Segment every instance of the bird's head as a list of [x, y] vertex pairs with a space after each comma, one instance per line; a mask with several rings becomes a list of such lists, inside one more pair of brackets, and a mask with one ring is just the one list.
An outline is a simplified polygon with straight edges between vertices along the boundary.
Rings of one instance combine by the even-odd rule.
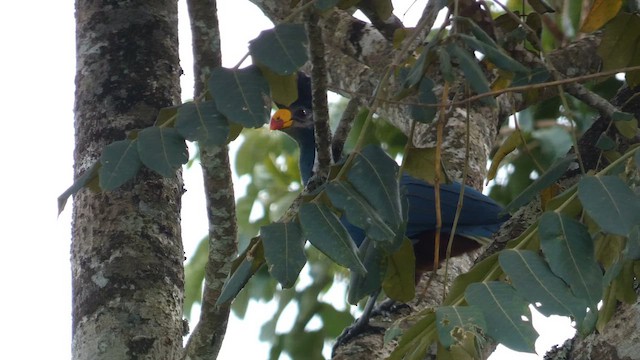
[[312, 110], [311, 79], [305, 75], [299, 72], [297, 81], [298, 91], [298, 99], [289, 106], [285, 106], [278, 104], [279, 109], [273, 115], [270, 122], [270, 129], [283, 131], [293, 138], [298, 144], [300, 149], [300, 167], [301, 175], [304, 185], [308, 182], [313, 172], [313, 167], [315, 160], [315, 134]]

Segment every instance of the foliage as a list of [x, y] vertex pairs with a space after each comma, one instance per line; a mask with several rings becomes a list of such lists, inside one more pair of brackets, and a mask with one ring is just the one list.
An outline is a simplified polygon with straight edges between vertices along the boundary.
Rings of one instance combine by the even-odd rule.
[[[413, 296], [412, 269], [401, 262], [412, 255], [404, 235], [406, 212], [398, 184], [399, 168], [394, 158], [401, 153], [405, 139], [378, 118], [372, 128], [361, 125], [369, 120], [365, 112], [354, 125], [354, 134], [366, 127], [370, 133], [346, 143], [352, 154], [337, 166], [330, 180], [303, 198], [298, 214], [288, 221], [276, 223], [301, 188], [293, 142], [260, 129], [268, 120], [274, 91], [287, 101], [296, 98], [289, 93], [291, 76], [307, 61], [307, 40], [302, 24], [280, 24], [251, 41], [250, 51], [256, 65], [241, 69], [214, 68], [204, 98], [159, 112], [156, 126], [131, 132], [128, 138], [106, 146], [101, 157], [58, 199], [61, 212], [68, 197], [87, 187], [94, 191], [112, 191], [134, 178], [143, 165], [165, 177], [171, 177], [188, 159], [185, 140], [197, 141], [201, 147], [220, 146], [232, 140], [231, 127], [245, 127], [236, 165], [237, 175], [251, 177], [244, 197], [238, 199], [238, 216], [243, 250], [235, 261], [219, 302], [234, 300], [234, 310], [242, 317], [250, 299], [278, 300], [278, 308], [273, 320], [263, 326], [261, 339], [272, 341], [272, 359], [285, 351], [295, 358], [303, 348], [317, 356], [324, 340], [333, 339], [353, 316], [319, 299], [344, 272], [336, 263], [353, 272], [348, 302], [356, 303], [373, 289], [383, 287], [388, 296], [404, 301]], [[456, 279], [443, 307], [419, 315], [415, 326], [404, 332], [391, 358], [419, 359], [433, 342], [439, 341], [439, 355], [446, 357], [462, 351], [468, 356], [476, 356], [476, 335], [482, 333], [513, 349], [532, 352], [537, 334], [531, 324], [528, 304], [535, 304], [542, 313], [572, 316], [581, 334], [588, 334], [608, 321], [615, 300], [635, 301], [627, 280], [634, 276], [634, 263], [639, 257], [640, 200], [629, 186], [629, 176], [619, 170], [638, 148], [618, 149], [614, 140], [602, 137], [597, 144], [613, 163], [544, 202], [545, 213], [519, 237], [509, 242], [506, 250], [479, 263], [469, 273]], [[485, 106], [496, 106], [495, 87], [486, 69], [493, 68], [505, 83], [496, 89], [505, 92], [509, 86], [539, 84], [549, 76], [547, 69], [529, 69], [509, 55], [507, 49], [515, 44], [533, 51], [556, 46], [540, 26], [542, 41], [535, 41], [519, 23], [495, 19], [505, 36], [499, 42], [471, 19], [452, 16], [451, 21], [466, 25], [467, 33], [438, 33], [429, 44], [416, 49], [417, 58], [401, 63], [397, 81], [405, 86], [396, 98], [418, 94], [411, 111], [416, 121], [430, 123], [436, 115], [435, 81], [426, 75], [436, 62], [447, 83], [464, 80]], [[531, 101], [517, 116], [515, 129], [505, 127], [505, 144], [496, 151], [492, 173], [500, 174], [500, 163], [508, 176], [493, 187], [492, 194], [509, 205], [506, 210], [513, 212], [553, 186], [568, 168], [578, 165], [576, 155], [565, 155], [577, 137], [589, 128], [594, 111], [576, 99], [558, 96], [540, 101]], [[640, 59], [633, 51], [620, 54], [615, 48], [636, 49], [640, 33], [622, 30], [640, 26], [639, 15], [619, 11], [619, 1], [608, 7], [597, 1], [582, 28], [592, 30], [606, 25], [607, 31], [599, 50], [607, 70], [640, 64]], [[187, 265], [187, 310], [198, 300], [198, 285], [202, 278], [201, 267], [206, 246], [201, 246], [193, 262]], [[294, 302], [300, 307], [292, 330], [287, 334], [275, 334], [276, 323], [285, 307]], [[368, 236], [359, 249], [339, 219], [344, 216]], [[637, 134], [637, 120], [619, 112], [612, 122], [632, 135]], [[588, 85], [595, 93], [611, 94], [621, 83], [613, 78]], [[405, 154], [410, 168], [434, 167], [435, 161], [416, 161], [417, 152]], [[321, 11], [354, 3], [342, 1], [321, 1], [316, 4]], [[304, 329], [314, 316], [321, 317], [324, 327], [317, 332]], [[374, 2], [378, 14], [390, 14], [390, 1]], [[309, 285], [300, 287], [299, 274], [308, 263]], [[538, 1], [531, 3], [537, 13], [549, 12], [549, 7]], [[534, 24], [540, 15], [535, 12], [525, 15], [525, 24]], [[523, 94], [530, 99], [538, 99], [537, 89], [532, 88]], [[627, 73], [629, 84], [637, 84], [637, 73]], [[482, 64], [477, 61], [474, 52], [482, 53]], [[602, 310], [596, 306], [601, 300], [606, 303]], [[275, 51], [288, 56], [273, 56]]]

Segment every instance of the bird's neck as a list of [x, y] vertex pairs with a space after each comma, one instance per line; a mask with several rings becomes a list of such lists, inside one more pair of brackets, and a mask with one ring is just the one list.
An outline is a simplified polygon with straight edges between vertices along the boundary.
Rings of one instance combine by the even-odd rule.
[[300, 128], [296, 128], [294, 133], [291, 134], [293, 138], [297, 141], [300, 149], [300, 155], [299, 164], [301, 176], [304, 185], [306, 185], [313, 174], [313, 170], [316, 154], [314, 129]]

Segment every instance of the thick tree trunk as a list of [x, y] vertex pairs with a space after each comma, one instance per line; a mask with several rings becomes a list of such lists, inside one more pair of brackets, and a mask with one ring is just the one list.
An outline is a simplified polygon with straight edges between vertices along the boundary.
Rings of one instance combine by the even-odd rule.
[[[137, 177], [116, 191], [104, 192], [81, 191], [74, 197], [72, 253], [73, 317], [73, 339], [72, 350], [74, 359], [176, 359], [182, 347], [183, 251], [180, 235], [180, 197], [183, 190], [180, 175], [167, 180], [144, 169]], [[98, 1], [76, 0], [77, 41], [77, 61], [75, 123], [76, 130], [75, 175], [80, 175], [97, 160], [104, 146], [114, 141], [123, 139], [133, 130], [151, 126], [160, 108], [175, 105], [180, 101], [177, 20], [177, 4], [175, 0], [145, 1]]]

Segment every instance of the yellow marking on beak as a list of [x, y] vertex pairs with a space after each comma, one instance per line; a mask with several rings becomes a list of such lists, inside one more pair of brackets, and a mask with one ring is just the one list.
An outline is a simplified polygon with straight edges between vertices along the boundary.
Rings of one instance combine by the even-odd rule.
[[280, 109], [275, 112], [271, 118], [270, 123], [270, 130], [282, 130], [290, 127], [293, 125], [292, 114], [289, 109]]

